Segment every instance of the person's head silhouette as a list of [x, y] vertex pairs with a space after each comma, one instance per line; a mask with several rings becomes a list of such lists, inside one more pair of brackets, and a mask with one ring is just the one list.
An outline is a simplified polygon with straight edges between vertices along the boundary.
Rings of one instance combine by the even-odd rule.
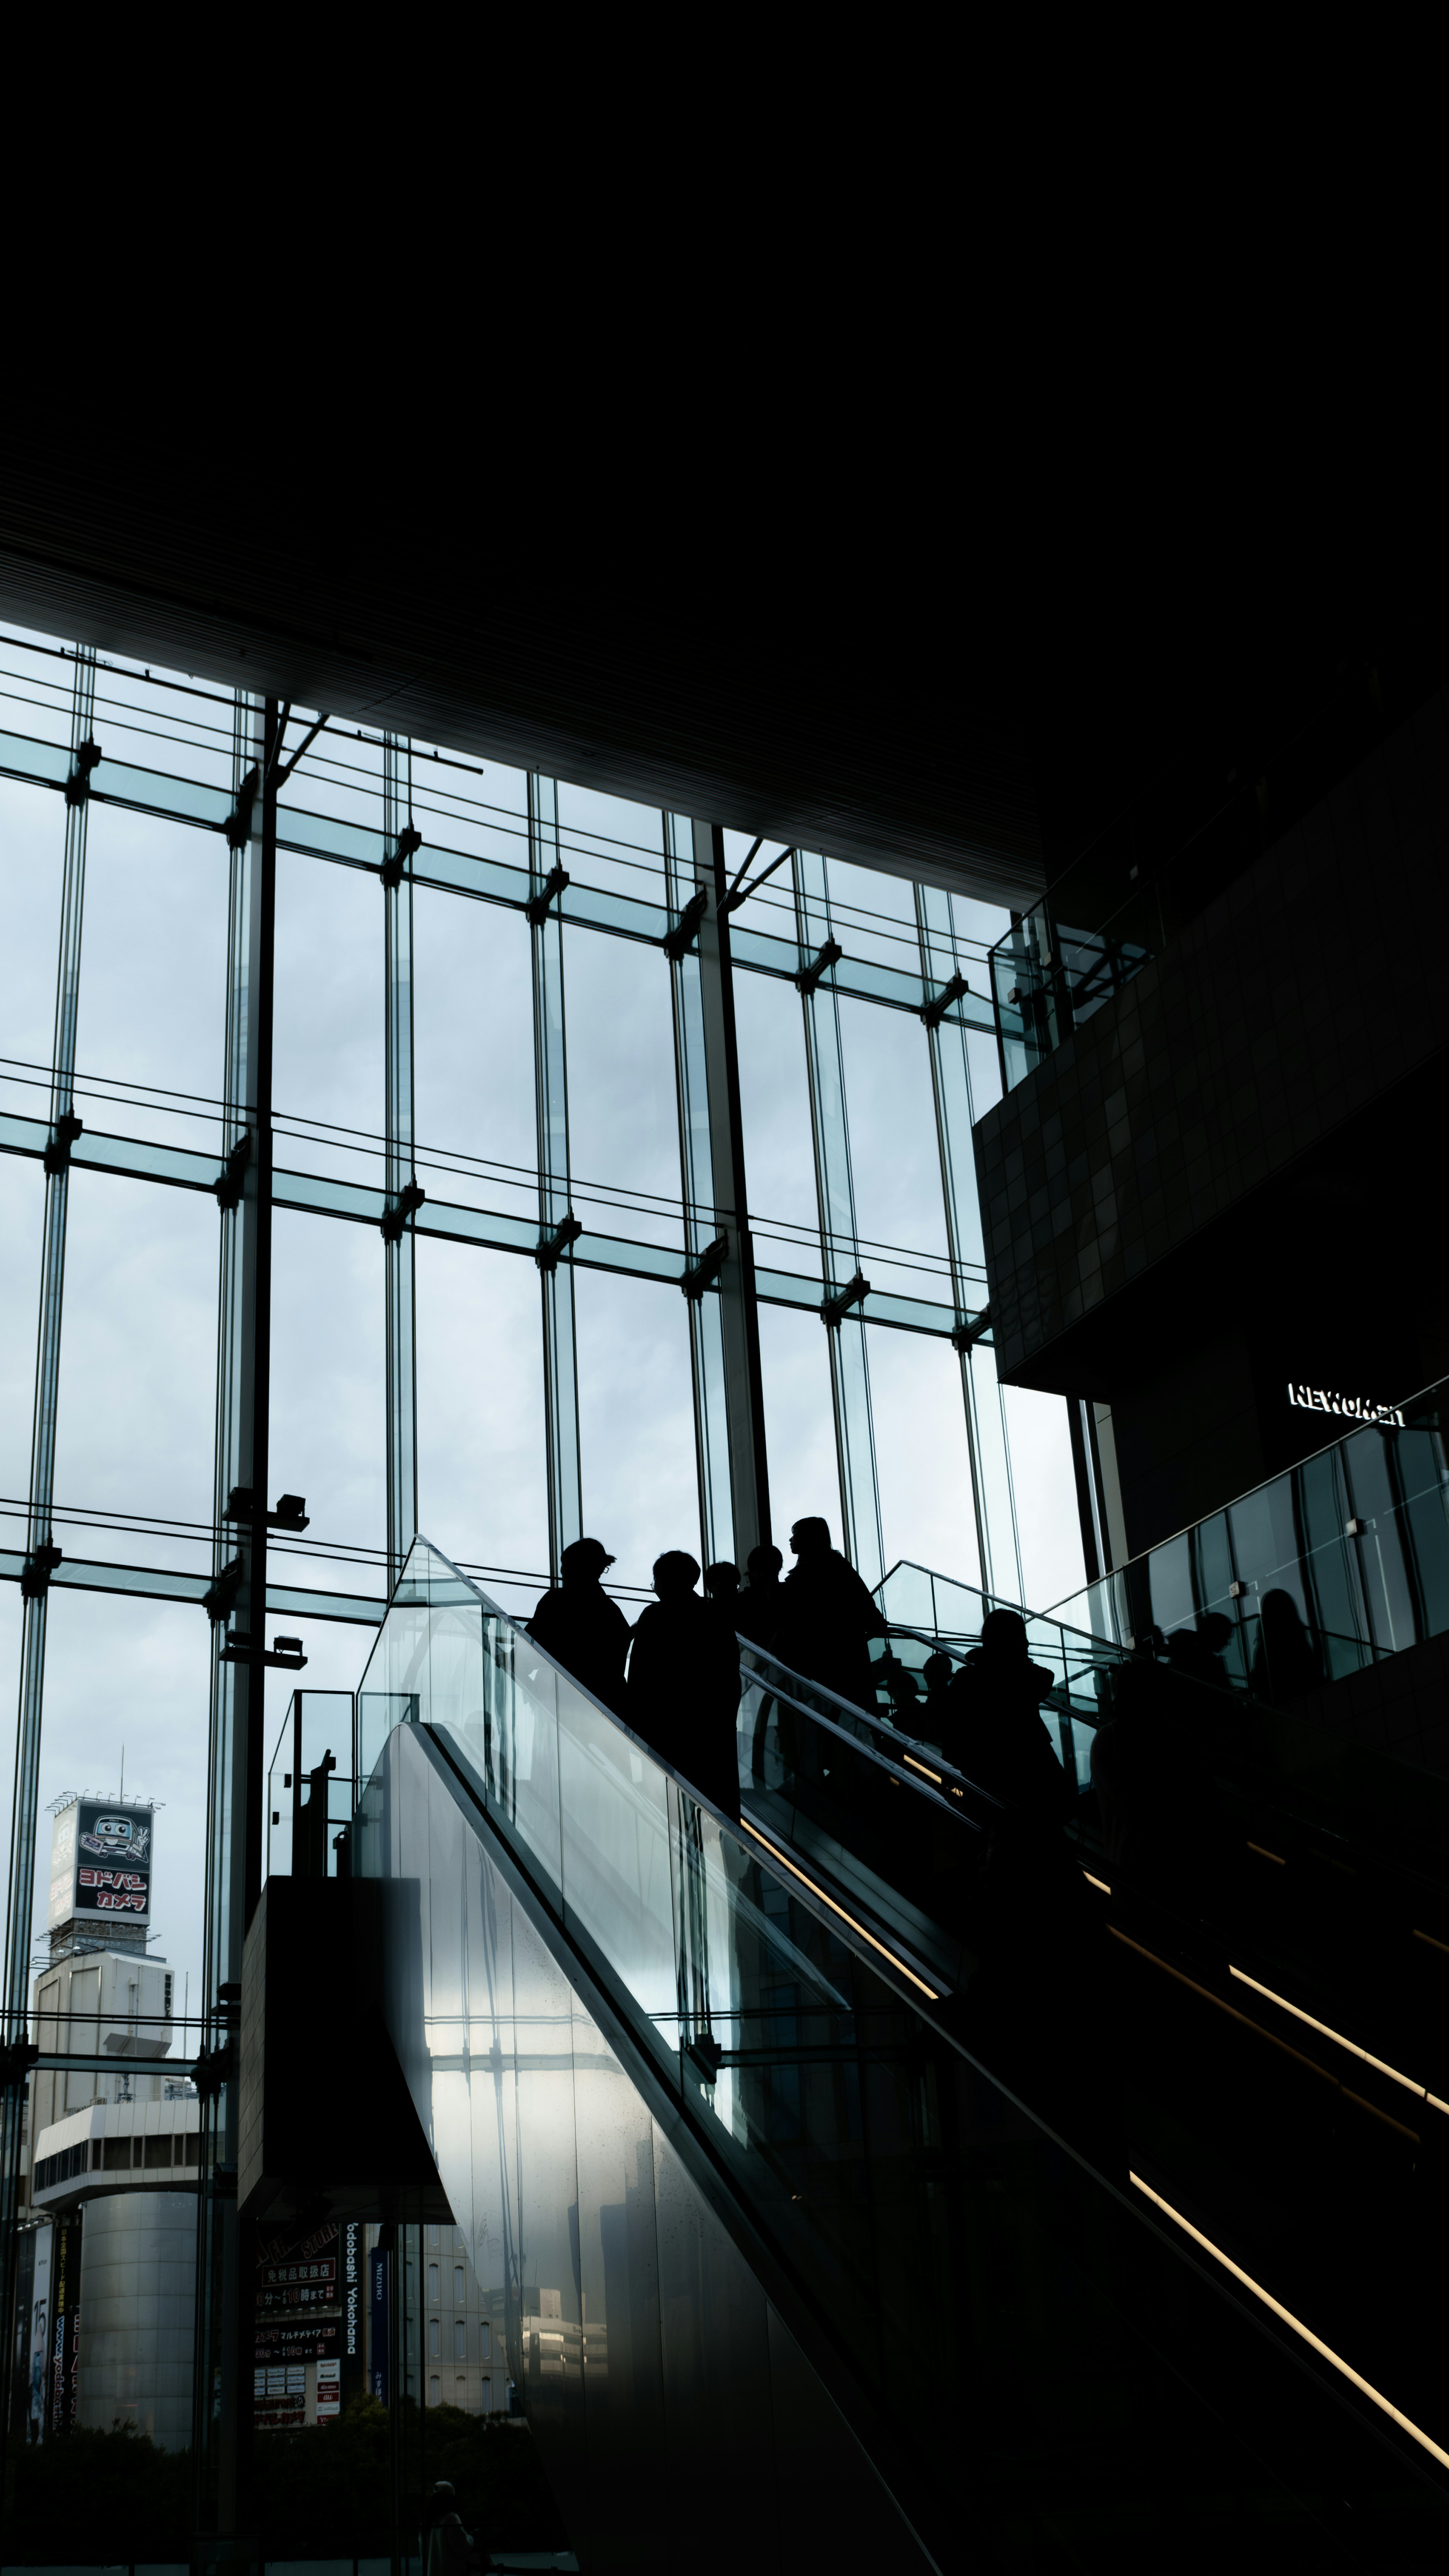
[[933, 1700], [943, 1693], [950, 1684], [954, 1669], [951, 1657], [943, 1651], [937, 1650], [926, 1657], [922, 1670], [928, 1698]]
[[1028, 1644], [1025, 1624], [1019, 1613], [1005, 1608], [997, 1608], [987, 1613], [982, 1623], [981, 1644], [983, 1651], [994, 1660], [1023, 1662], [1027, 1660]]
[[826, 1557], [831, 1553], [831, 1538], [828, 1524], [822, 1517], [810, 1516], [799, 1520], [791, 1527], [790, 1542], [792, 1551], [802, 1563]]
[[762, 1544], [749, 1551], [747, 1566], [751, 1586], [757, 1588], [778, 1582], [783, 1566], [783, 1559], [779, 1550], [772, 1545]]
[[560, 1560], [561, 1581], [569, 1588], [599, 1583], [603, 1572], [616, 1561], [596, 1538], [582, 1537], [563, 1549]]
[[655, 1593], [661, 1601], [682, 1599], [691, 1595], [700, 1574], [700, 1567], [693, 1557], [682, 1551], [666, 1551], [654, 1564], [652, 1571]]
[[739, 1571], [732, 1561], [720, 1560], [707, 1566], [704, 1575], [704, 1589], [708, 1596], [723, 1603], [733, 1600], [740, 1590]]

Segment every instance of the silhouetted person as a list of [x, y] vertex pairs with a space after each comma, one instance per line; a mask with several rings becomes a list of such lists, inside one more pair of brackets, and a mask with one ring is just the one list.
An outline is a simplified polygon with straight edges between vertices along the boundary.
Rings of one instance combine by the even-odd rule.
[[739, 1815], [737, 1716], [740, 1691], [739, 1648], [730, 1613], [694, 1593], [700, 1566], [687, 1552], [669, 1550], [655, 1563], [653, 1573], [657, 1601], [645, 1608], [635, 1626], [630, 1659], [627, 1714], [629, 1722], [676, 1771], [729, 1814]]
[[[760, 1544], [750, 1551], [747, 1561], [748, 1583], [736, 1596], [732, 1612], [738, 1638], [766, 1650], [772, 1650], [781, 1607], [782, 1589], [780, 1581], [783, 1559], [774, 1545]], [[772, 1694], [762, 1691], [752, 1731], [751, 1769], [753, 1777], [762, 1784], [765, 1779], [765, 1741], [770, 1718], [777, 1704]]]
[[798, 1561], [781, 1588], [781, 1614], [773, 1650], [792, 1669], [820, 1683], [869, 1713], [876, 1710], [875, 1672], [868, 1650], [870, 1638], [885, 1636], [887, 1624], [863, 1580], [831, 1544], [828, 1524], [822, 1518], [806, 1517], [792, 1527], [790, 1543]]
[[1232, 1623], [1220, 1612], [1199, 1613], [1192, 1629], [1177, 1629], [1166, 1640], [1168, 1662], [1174, 1670], [1220, 1689], [1227, 1686], [1227, 1676], [1220, 1658], [1233, 1636]]
[[972, 1780], [1001, 1800], [1015, 1817], [1044, 1825], [1059, 1825], [1075, 1808], [1075, 1793], [1053, 1753], [1039, 1709], [1054, 1685], [1053, 1673], [1029, 1660], [1025, 1622], [1013, 1610], [995, 1609], [983, 1621], [980, 1647], [969, 1655], [946, 1694], [957, 1728], [953, 1758]]
[[478, 2576], [489, 2555], [465, 2529], [456, 2508], [456, 2493], [451, 2483], [442, 2480], [435, 2485], [427, 2499], [426, 2516], [428, 2547], [424, 2576]]
[[871, 1665], [877, 1692], [883, 1687], [890, 1701], [892, 1722], [904, 1731], [914, 1735], [921, 1715], [920, 1700], [915, 1677], [888, 1648], [884, 1657]]
[[1280, 1588], [1262, 1595], [1259, 1635], [1252, 1661], [1253, 1688], [1261, 1695], [1282, 1705], [1321, 1685], [1324, 1677], [1320, 1652], [1305, 1626], [1291, 1594]]
[[923, 1735], [937, 1746], [953, 1762], [957, 1758], [946, 1738], [954, 1732], [954, 1714], [949, 1695], [956, 1668], [951, 1657], [943, 1651], [937, 1650], [926, 1657], [922, 1672], [925, 1688], [925, 1703], [919, 1721]]
[[561, 1584], [541, 1596], [526, 1633], [546, 1649], [574, 1678], [617, 1714], [625, 1714], [625, 1664], [631, 1633], [625, 1613], [602, 1589], [601, 1576], [614, 1559], [595, 1538], [581, 1538], [564, 1549], [560, 1560]]
[[749, 1583], [737, 1596], [733, 1608], [737, 1633], [757, 1645], [771, 1649], [782, 1607], [782, 1555], [773, 1545], [763, 1544], [752, 1549], [747, 1560]]
[[730, 1560], [719, 1560], [705, 1567], [703, 1582], [705, 1596], [732, 1617], [740, 1591], [740, 1578], [738, 1569]]

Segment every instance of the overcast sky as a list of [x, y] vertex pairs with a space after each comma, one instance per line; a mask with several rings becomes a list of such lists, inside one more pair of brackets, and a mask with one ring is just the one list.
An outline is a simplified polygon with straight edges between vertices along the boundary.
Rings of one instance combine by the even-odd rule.
[[[75, 1170], [70, 1185], [56, 1482], [58, 1505], [206, 1520], [212, 1498], [218, 1215], [211, 1197]], [[69, 1790], [120, 1788], [164, 1802], [156, 1820], [155, 1949], [199, 1987], [209, 1648], [200, 1610], [54, 1589], [50, 1597], [40, 1806]], [[539, 1280], [531, 1259], [421, 1239], [417, 1248], [420, 1525], [451, 1556], [541, 1578], [547, 1561]], [[221, 1084], [228, 853], [221, 838], [95, 806], [89, 818], [78, 1065], [82, 1073], [214, 1098]], [[378, 1548], [384, 1543], [383, 1250], [374, 1230], [282, 1210], [275, 1217], [272, 1486], [306, 1495], [314, 1538]], [[617, 1578], [640, 1587], [663, 1546], [699, 1547], [687, 1307], [677, 1289], [583, 1270], [576, 1286], [584, 1520], [618, 1556]], [[422, 1145], [527, 1166], [534, 1156], [528, 931], [517, 914], [420, 889], [415, 914], [417, 1134]], [[279, 859], [275, 1089], [279, 1111], [377, 1133], [383, 1121], [383, 902], [375, 877], [285, 853]], [[565, 935], [573, 1170], [580, 1180], [668, 1198], [680, 1188], [668, 968], [659, 952], [573, 927]], [[947, 1343], [872, 1326], [868, 1334], [886, 1554], [977, 1579], [959, 1362]], [[946, 1251], [927, 1046], [914, 1017], [846, 1000], [840, 1012], [860, 1235], [943, 1263]], [[65, 807], [57, 793], [1, 780], [0, 1109], [44, 1118], [48, 1095], [14, 1067], [51, 1058]], [[756, 1219], [811, 1228], [815, 1213], [802, 1012], [790, 985], [744, 972], [737, 979], [747, 1164]], [[816, 1315], [766, 1307], [760, 1317], [775, 1524], [820, 1511], [840, 1537], [826, 1333]], [[39, 1163], [0, 1152], [0, 1493], [23, 1502], [29, 1475], [43, 1176]], [[1006, 1392], [1028, 1601], [1050, 1604], [1082, 1582], [1065, 1408], [1056, 1398]], [[910, 888], [854, 868], [837, 872], [841, 899], [880, 910], [879, 954], [906, 963]], [[212, 1118], [79, 1101], [86, 1126], [215, 1148]], [[20, 1629], [18, 1585], [0, 1584], [0, 1726], [4, 1730], [3, 1826], [8, 1845]], [[205, 1551], [142, 1534], [59, 1530], [67, 1555], [202, 1566]], [[311, 1622], [307, 1686], [355, 1689], [372, 1633]], [[646, 837], [658, 820], [573, 789], [560, 793], [566, 828]], [[643, 857], [600, 848], [576, 873], [654, 896]], [[428, 1176], [429, 1196], [511, 1205], [497, 1177]], [[873, 1282], [947, 1301], [949, 1285], [872, 1256]], [[502, 769], [487, 778], [502, 851], [522, 783]], [[68, 739], [68, 718], [11, 707], [0, 726]], [[1005, 917], [971, 904], [960, 925], [978, 939], [998, 936]], [[642, 1214], [597, 1214], [601, 1229], [637, 1237], [656, 1231]], [[35, 1924], [42, 1939], [50, 1821], [42, 1815]], [[290, 1685], [268, 1676], [268, 1759]], [[321, 1170], [319, 1149], [279, 1140], [278, 1163]], [[810, 1255], [772, 1241], [758, 1255], [779, 1268], [811, 1267]], [[334, 1576], [348, 1592], [380, 1589], [380, 1574], [352, 1566]], [[181, 764], [155, 741], [126, 755], [162, 769]], [[494, 1587], [511, 1606], [532, 1599], [529, 1580]], [[779, 934], [789, 918], [758, 901], [750, 913]], [[7, 1519], [5, 1545], [23, 1546], [24, 1520]], [[299, 1561], [295, 1581], [329, 1579]], [[994, 1079], [983, 1049], [972, 1079]]]

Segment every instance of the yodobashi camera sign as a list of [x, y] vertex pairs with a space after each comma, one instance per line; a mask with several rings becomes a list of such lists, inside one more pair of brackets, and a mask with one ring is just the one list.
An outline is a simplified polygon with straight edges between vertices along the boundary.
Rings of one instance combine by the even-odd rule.
[[56, 1816], [53, 1837], [49, 1920], [54, 1925], [72, 1914], [118, 1918], [135, 1925], [149, 1922], [152, 1863], [153, 1808], [83, 1798]]

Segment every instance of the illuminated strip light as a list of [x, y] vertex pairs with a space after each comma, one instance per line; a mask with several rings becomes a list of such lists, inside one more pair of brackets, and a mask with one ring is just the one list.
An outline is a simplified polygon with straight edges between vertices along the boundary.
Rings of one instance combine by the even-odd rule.
[[1301, 2066], [1337, 2088], [1347, 2099], [1418, 2144], [1419, 2135], [1364, 2098], [1354, 2093], [1327, 2069], [1305, 2056], [1275, 2033], [1252, 2020], [1222, 1998], [1132, 1939], [1114, 1923], [1107, 1927], [1114, 1937], [1193, 1992], [1288, 2056]]
[[1286, 1861], [1284, 1857], [1249, 1839], [1247, 1843], [1247, 1848], [1259, 1856], [1266, 1858], [1282, 1866], [1286, 1866]]
[[1320, 2338], [1134, 2172], [1129, 2172], [1129, 2180], [1147, 2199], [1249, 2291], [1443, 2467], [1449, 2470], [1449, 2454]]
[[778, 1863], [788, 1869], [815, 1895], [885, 1958], [930, 2000], [938, 2001], [941, 1997], [835, 1900], [771, 1842], [748, 1818], [742, 1817], [741, 1823], [764, 1847]]
[[908, 1753], [903, 1753], [902, 1758], [904, 1762], [924, 1775], [939, 1787], [943, 1785], [943, 1774], [932, 1769]]
[[1413, 1937], [1449, 1955], [1449, 1945], [1424, 1931], [1420, 1929], [1414, 1928]]
[[1084, 1868], [1082, 1874], [1089, 1884], [1104, 1894], [1110, 1896], [1112, 1891], [1109, 1885], [1098, 1878]]
[[1230, 1964], [1231, 1976], [1317, 2032], [1440, 2111], [1449, 2113], [1449, 2105], [1428, 2091], [1427, 2087], [1404, 2074]]

